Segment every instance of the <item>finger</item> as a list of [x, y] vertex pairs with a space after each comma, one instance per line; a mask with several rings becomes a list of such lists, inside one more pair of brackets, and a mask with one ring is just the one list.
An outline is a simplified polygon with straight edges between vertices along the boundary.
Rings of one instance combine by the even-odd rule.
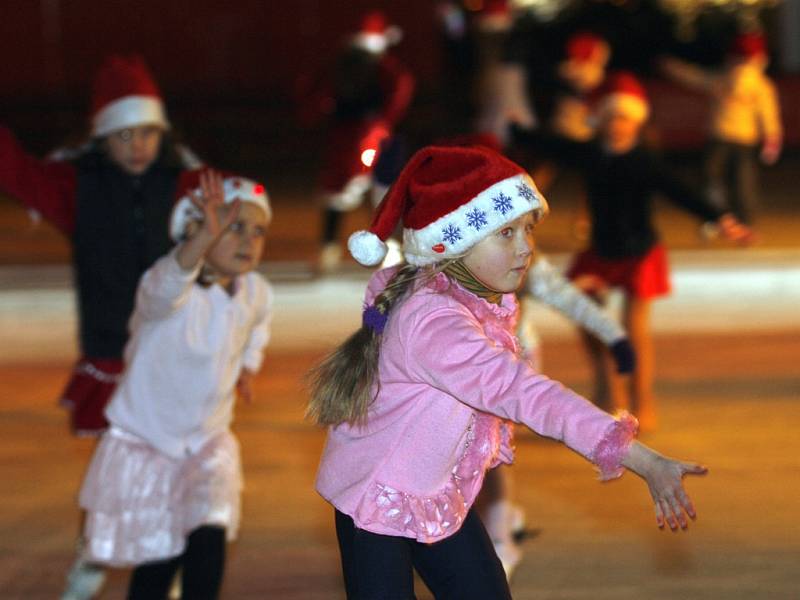
[[669, 527], [673, 532], [677, 530], [678, 526], [677, 520], [673, 512], [669, 503], [666, 499], [661, 499], [660, 503], [664, 517], [666, 522]]
[[661, 529], [663, 529], [665, 525], [664, 515], [659, 502], [656, 500], [654, 507], [655, 507], [655, 511], [657, 526]]
[[677, 493], [677, 497], [683, 509], [693, 520], [696, 519], [696, 511], [694, 506], [691, 500], [688, 495], [683, 488], [680, 488]]
[[681, 469], [682, 475], [690, 474], [691, 475], [704, 475], [708, 473], [708, 468], [703, 465], [698, 464], [694, 463], [681, 463]]
[[676, 497], [674, 495], [667, 498], [671, 510], [674, 517], [681, 529], [687, 529], [688, 525], [688, 522], [685, 515], [681, 505]]
[[230, 207], [225, 221], [226, 227], [236, 221], [241, 211], [241, 200], [237, 198], [229, 205]]

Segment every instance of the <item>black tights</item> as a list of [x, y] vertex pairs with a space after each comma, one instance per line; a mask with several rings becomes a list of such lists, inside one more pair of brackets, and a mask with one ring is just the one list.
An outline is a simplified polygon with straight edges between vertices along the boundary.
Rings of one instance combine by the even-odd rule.
[[409, 600], [415, 598], [413, 572], [415, 568], [437, 600], [512, 600], [503, 568], [482, 523], [473, 510], [469, 512], [459, 531], [444, 540], [431, 544], [424, 544], [408, 538], [380, 535], [357, 528], [350, 517], [336, 510], [335, 520], [347, 596], [348, 600]]
[[142, 564], [133, 571], [128, 592], [128, 600], [162, 600], [166, 598], [173, 579], [178, 569], [182, 567], [182, 599], [187, 600], [213, 600], [218, 598], [223, 576], [225, 557], [225, 529], [217, 526], [202, 526], [192, 531], [188, 536], [186, 548], [183, 554], [172, 559]]

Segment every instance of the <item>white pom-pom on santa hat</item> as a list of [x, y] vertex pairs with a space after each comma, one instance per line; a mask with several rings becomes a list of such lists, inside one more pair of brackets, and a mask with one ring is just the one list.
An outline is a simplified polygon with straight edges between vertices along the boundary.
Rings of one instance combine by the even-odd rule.
[[373, 266], [381, 263], [387, 254], [388, 248], [385, 242], [380, 239], [376, 234], [364, 230], [360, 230], [352, 234], [348, 240], [348, 249], [353, 257], [361, 264], [365, 266]]
[[379, 206], [369, 230], [355, 232], [348, 241], [348, 248], [357, 261], [366, 266], [378, 265], [384, 258], [388, 250], [386, 242], [399, 225], [403, 224], [403, 253], [407, 262], [417, 266], [429, 265], [447, 259], [462, 256], [474, 245], [523, 214], [534, 211], [539, 217], [547, 212], [547, 204], [524, 169], [490, 149], [482, 146], [429, 146], [416, 153], [409, 161]]

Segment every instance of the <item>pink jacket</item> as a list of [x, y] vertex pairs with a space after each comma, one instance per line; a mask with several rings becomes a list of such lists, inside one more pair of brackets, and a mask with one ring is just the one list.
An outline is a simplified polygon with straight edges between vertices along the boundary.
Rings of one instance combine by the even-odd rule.
[[[378, 395], [369, 409], [367, 425], [360, 427], [343, 424], [330, 428], [315, 484], [319, 493], [340, 511], [351, 516], [358, 527], [379, 534], [407, 537], [429, 544], [457, 532], [480, 490], [486, 470], [513, 460], [511, 431], [505, 419], [525, 424], [539, 434], [558, 439], [599, 466], [603, 480], [621, 475], [620, 463], [635, 433], [636, 420], [628, 414], [618, 421], [560, 384], [534, 372], [528, 362], [519, 357], [519, 345], [513, 333], [518, 308], [513, 294], [504, 296], [501, 306], [490, 304], [439, 274], [429, 281], [417, 284], [411, 294], [395, 306], [389, 315], [380, 352]], [[377, 272], [370, 281], [365, 299], [368, 304], [382, 290], [393, 271], [389, 269]]]

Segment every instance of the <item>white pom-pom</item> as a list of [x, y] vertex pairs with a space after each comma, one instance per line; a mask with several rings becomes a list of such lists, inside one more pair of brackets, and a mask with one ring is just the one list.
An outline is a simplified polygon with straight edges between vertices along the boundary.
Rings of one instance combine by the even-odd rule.
[[387, 246], [378, 236], [368, 231], [361, 230], [354, 233], [348, 238], [348, 248], [352, 256], [361, 264], [365, 266], [373, 266], [379, 264], [385, 258], [387, 251]]

